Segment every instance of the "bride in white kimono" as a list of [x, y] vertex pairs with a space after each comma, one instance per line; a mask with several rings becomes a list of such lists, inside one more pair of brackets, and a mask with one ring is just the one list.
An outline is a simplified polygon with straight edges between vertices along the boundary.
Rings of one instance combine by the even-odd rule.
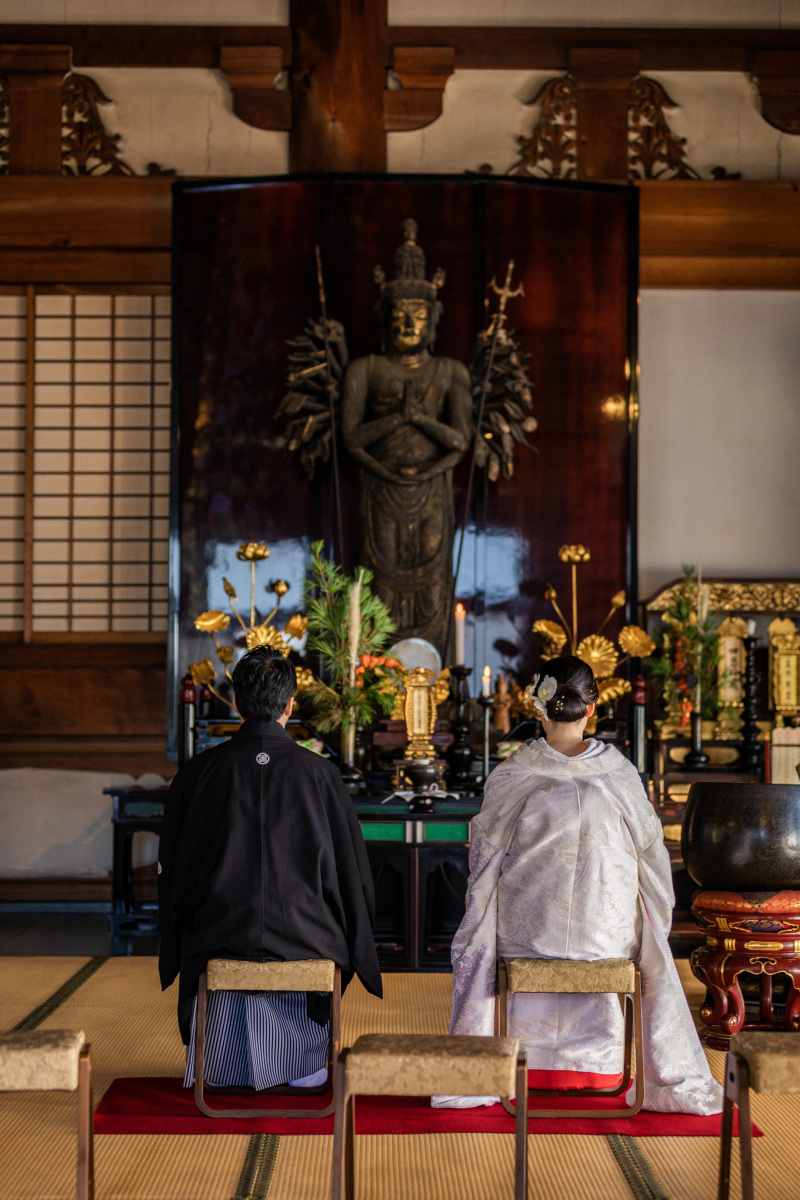
[[[546, 677], [534, 683], [546, 737], [524, 746], [494, 770], [486, 784], [483, 808], [473, 822], [466, 913], [451, 947], [454, 978], [450, 1033], [489, 1036], [494, 1033], [495, 978], [497, 957], [532, 957], [583, 960], [630, 958], [638, 962], [643, 980], [645, 1109], [707, 1115], [721, 1111], [721, 1089], [710, 1073], [667, 942], [674, 900], [669, 859], [659, 823], [634, 766], [614, 747], [582, 736], [598, 694], [590, 667], [569, 655], [548, 661]], [[619, 1075], [622, 1062], [623, 1020], [617, 996], [516, 994], [509, 997], [509, 1032], [527, 1049], [529, 1070]], [[466, 1107], [497, 1102], [494, 1096], [436, 1096], [433, 1107]], [[576, 1074], [576, 1088], [585, 1085]]]

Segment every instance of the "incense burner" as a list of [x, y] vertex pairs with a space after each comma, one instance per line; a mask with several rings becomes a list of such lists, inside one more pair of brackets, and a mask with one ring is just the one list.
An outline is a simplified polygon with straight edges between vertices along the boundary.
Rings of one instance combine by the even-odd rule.
[[700, 887], [750, 892], [800, 890], [800, 785], [782, 785], [747, 783], [719, 783], [710, 781], [694, 783], [690, 789], [683, 823], [682, 854], [689, 874]]

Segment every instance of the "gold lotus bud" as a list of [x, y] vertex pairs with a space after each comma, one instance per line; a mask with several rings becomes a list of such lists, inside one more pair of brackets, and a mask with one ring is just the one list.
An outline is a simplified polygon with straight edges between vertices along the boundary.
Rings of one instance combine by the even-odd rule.
[[306, 632], [308, 625], [309, 618], [296, 613], [288, 620], [284, 629], [283, 633], [286, 638], [290, 638], [302, 639]]
[[233, 661], [234, 648], [231, 646], [223, 645], [217, 647], [216, 654], [219, 661], [225, 665], [229, 665]]
[[223, 577], [223, 586], [226, 594], [231, 600], [237, 601], [238, 599], [236, 592], [232, 584], [227, 579]]
[[307, 668], [301, 668], [296, 671], [297, 679], [297, 686], [298, 690], [306, 690], [312, 687], [315, 682], [315, 677], [312, 671]]
[[193, 683], [197, 685], [211, 684], [216, 677], [216, 673], [210, 658], [205, 658], [199, 662], [190, 664], [189, 669]]
[[585, 563], [590, 561], [590, 551], [580, 544], [563, 545], [559, 550], [557, 555], [562, 563], [575, 564]]
[[555, 589], [552, 585], [548, 585], [545, 592], [545, 597], [549, 602], [554, 603], [557, 599], [557, 593]]
[[626, 680], [613, 676], [597, 681], [598, 691], [598, 704], [605, 704], [610, 703], [631, 691], [631, 684]]
[[617, 609], [625, 606], [626, 600], [626, 594], [624, 590], [620, 590], [611, 598], [611, 605], [612, 609]]
[[284, 652], [284, 641], [279, 632], [270, 624], [256, 625], [246, 632], [246, 646], [248, 650], [264, 645], [269, 646]]
[[194, 621], [195, 628], [199, 631], [211, 633], [225, 630], [230, 623], [230, 617], [219, 610], [210, 610], [199, 615]]
[[252, 542], [248, 543], [242, 542], [236, 554], [238, 560], [251, 562], [264, 560], [269, 557], [270, 551], [264, 542]]
[[612, 674], [616, 668], [619, 658], [618, 652], [610, 640], [598, 634], [593, 634], [583, 639], [577, 647], [576, 656], [590, 666], [596, 678], [603, 678]]
[[646, 657], [652, 654], [656, 648], [656, 643], [642, 628], [635, 625], [623, 627], [618, 637], [618, 643], [624, 653], [634, 657]]
[[270, 584], [269, 591], [271, 591], [280, 599], [287, 593], [290, 587], [289, 583], [284, 580], [279, 580]]

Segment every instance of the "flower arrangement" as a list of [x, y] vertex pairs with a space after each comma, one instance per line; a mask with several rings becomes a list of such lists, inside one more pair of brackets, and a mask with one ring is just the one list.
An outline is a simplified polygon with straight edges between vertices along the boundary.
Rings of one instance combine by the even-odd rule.
[[715, 719], [719, 710], [719, 635], [714, 629], [715, 615], [708, 607], [707, 592], [696, 576], [694, 566], [683, 564], [683, 581], [674, 590], [674, 597], [670, 606], [661, 616], [656, 636], [657, 654], [650, 660], [650, 672], [661, 682], [663, 702], [670, 721], [685, 729], [689, 723], [691, 713], [697, 709], [698, 683], [702, 718]]
[[317, 542], [311, 545], [311, 561], [305, 596], [308, 619], [308, 650], [320, 656], [325, 680], [315, 677], [304, 692], [303, 701], [311, 710], [315, 726], [324, 733], [341, 726], [344, 732], [371, 721], [378, 710], [388, 714], [394, 709], [398, 694], [403, 688], [403, 671], [400, 662], [380, 654], [396, 628], [383, 601], [371, 592], [372, 573], [359, 567], [351, 579], [336, 563], [322, 557], [323, 542]]

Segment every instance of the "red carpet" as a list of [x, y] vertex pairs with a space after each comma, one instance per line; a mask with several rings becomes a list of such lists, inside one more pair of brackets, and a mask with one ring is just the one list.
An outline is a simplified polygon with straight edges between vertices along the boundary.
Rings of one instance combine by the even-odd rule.
[[[180, 1078], [122, 1078], [114, 1080], [95, 1113], [95, 1132], [99, 1134], [232, 1134], [275, 1133], [285, 1135], [332, 1134], [333, 1117], [312, 1120], [292, 1119], [210, 1119], [197, 1112], [191, 1089], [184, 1089]], [[461, 1133], [513, 1133], [514, 1121], [499, 1105], [465, 1110], [432, 1110], [429, 1098], [357, 1097], [356, 1102], [356, 1134]], [[551, 1108], [596, 1107], [609, 1111], [608, 1119], [531, 1119], [531, 1134], [630, 1134], [638, 1137], [659, 1136], [719, 1136], [721, 1116], [700, 1117], [687, 1115], [641, 1112], [631, 1119], [614, 1119], [613, 1112], [622, 1108], [619, 1098], [607, 1101], [565, 1097], [543, 1099]], [[284, 1108], [325, 1108], [328, 1098], [271, 1097]], [[225, 1096], [209, 1103], [258, 1108], [264, 1104], [264, 1098]], [[763, 1136], [754, 1125], [754, 1136]]]

